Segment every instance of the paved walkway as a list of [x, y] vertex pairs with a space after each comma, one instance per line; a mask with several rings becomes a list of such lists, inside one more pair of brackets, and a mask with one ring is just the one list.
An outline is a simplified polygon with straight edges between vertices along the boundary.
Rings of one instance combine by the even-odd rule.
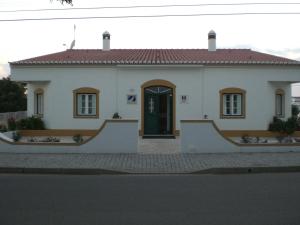
[[139, 137], [138, 142], [138, 153], [143, 154], [176, 154], [180, 153], [180, 149], [181, 143], [180, 145], [181, 140], [178, 136], [174, 139], [144, 139], [141, 137]]
[[0, 153], [0, 168], [43, 168], [66, 169], [99, 169], [133, 173], [187, 173], [201, 171], [214, 168], [238, 168], [269, 167], [300, 167], [300, 153], [237, 153], [215, 154], [26, 154]]

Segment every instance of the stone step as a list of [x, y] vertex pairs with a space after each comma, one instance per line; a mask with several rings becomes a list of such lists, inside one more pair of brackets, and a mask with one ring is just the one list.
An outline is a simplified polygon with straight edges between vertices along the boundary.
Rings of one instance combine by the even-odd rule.
[[138, 153], [145, 154], [176, 154], [180, 153], [180, 139], [181, 138], [177, 137], [174, 139], [152, 139], [154, 138], [148, 139], [144, 139], [140, 137], [138, 141]]

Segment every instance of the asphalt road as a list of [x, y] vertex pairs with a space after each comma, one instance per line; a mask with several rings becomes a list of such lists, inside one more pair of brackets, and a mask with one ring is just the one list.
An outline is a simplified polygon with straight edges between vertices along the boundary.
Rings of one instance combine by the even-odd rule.
[[112, 175], [94, 176], [64, 175], [14, 175], [4, 174], [0, 175], [0, 225], [58, 225], [62, 224], [79, 225], [110, 224], [151, 225], [169, 224], [174, 225], [194, 224], [213, 225], [219, 224], [234, 225], [300, 225], [300, 173], [286, 173], [284, 174], [260, 174], [238, 175]]

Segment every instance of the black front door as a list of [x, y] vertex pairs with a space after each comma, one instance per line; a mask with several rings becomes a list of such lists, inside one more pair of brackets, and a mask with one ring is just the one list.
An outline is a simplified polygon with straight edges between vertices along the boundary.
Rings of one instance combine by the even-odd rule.
[[168, 135], [172, 134], [173, 126], [173, 91], [171, 88], [162, 86], [153, 86], [144, 89], [144, 135]]

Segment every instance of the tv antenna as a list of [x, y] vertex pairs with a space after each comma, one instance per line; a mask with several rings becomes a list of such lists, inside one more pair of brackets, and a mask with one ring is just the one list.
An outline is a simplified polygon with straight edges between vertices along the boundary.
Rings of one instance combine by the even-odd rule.
[[70, 45], [70, 48], [68, 49], [73, 49], [75, 45], [75, 34], [76, 30], [76, 26], [74, 23], [74, 31], [73, 36], [73, 40]]

